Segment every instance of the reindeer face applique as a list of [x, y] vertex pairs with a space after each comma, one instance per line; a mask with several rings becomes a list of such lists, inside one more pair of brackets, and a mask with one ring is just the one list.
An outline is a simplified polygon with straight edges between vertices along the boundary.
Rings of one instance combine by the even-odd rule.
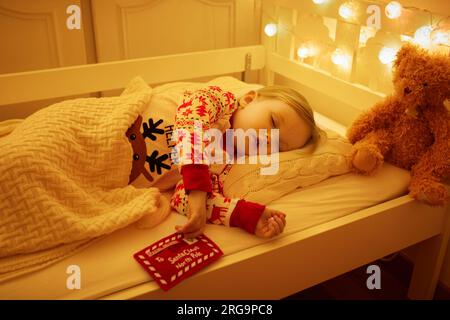
[[[162, 169], [170, 170], [171, 166], [169, 154], [165, 154], [159, 155], [159, 150], [153, 150], [150, 156], [147, 155], [147, 147], [145, 139], [149, 139], [153, 141], [157, 141], [157, 135], [162, 135], [166, 134], [164, 129], [158, 128], [159, 125], [164, 121], [161, 119], [154, 123], [153, 119], [149, 119], [148, 123], [142, 123], [142, 116], [139, 116], [130, 128], [127, 130], [126, 135], [132, 146], [133, 152], [133, 157], [132, 168], [129, 179], [129, 185], [142, 174], [150, 182], [155, 181], [150, 172], [160, 175], [163, 173]], [[145, 165], [147, 162], [149, 166], [149, 170], [148, 171]], [[143, 132], [139, 131], [142, 125]], [[168, 163], [164, 162], [169, 159]]]

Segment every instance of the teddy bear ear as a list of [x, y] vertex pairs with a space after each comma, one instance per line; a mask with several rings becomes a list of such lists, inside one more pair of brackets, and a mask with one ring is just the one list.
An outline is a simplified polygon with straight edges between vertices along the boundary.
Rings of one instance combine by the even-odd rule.
[[394, 66], [399, 66], [401, 62], [405, 60], [409, 60], [420, 55], [420, 49], [416, 46], [412, 44], [408, 43], [405, 43], [397, 53], [395, 62]]

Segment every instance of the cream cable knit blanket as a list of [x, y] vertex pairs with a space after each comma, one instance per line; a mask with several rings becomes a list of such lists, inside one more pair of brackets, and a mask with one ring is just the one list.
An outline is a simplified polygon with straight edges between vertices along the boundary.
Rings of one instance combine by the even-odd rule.
[[11, 123], [7, 123], [10, 129], [5, 129], [0, 140], [0, 281], [43, 267], [83, 248], [100, 236], [105, 235], [139, 220], [149, 227], [156, 225], [164, 219], [170, 211], [167, 203], [156, 188], [138, 189], [128, 184], [132, 158], [132, 148], [124, 134], [151, 99], [151, 89], [139, 78], [135, 78], [121, 96], [109, 98], [86, 98], [64, 101], [41, 110], [19, 123], [14, 123], [15, 129], [7, 135], [7, 130], [11, 131]]

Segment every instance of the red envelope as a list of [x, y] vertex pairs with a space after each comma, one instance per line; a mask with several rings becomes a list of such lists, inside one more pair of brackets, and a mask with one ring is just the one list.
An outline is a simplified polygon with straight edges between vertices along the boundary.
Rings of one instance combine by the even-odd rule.
[[193, 274], [220, 258], [224, 254], [214, 242], [204, 235], [201, 235], [193, 239], [184, 239], [183, 235], [179, 233], [174, 233], [156, 242], [133, 255], [140, 265], [149, 273], [162, 289], [166, 291]]

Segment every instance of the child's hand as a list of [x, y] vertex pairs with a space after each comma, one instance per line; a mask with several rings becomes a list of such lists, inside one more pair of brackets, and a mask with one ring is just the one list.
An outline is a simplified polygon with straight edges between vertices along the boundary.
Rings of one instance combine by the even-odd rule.
[[176, 226], [175, 228], [178, 232], [183, 233], [186, 238], [194, 238], [199, 235], [203, 233], [206, 222], [207, 213], [206, 210], [206, 205], [207, 193], [203, 191], [191, 190], [188, 196], [188, 219], [187, 223], [183, 226]]
[[282, 233], [286, 224], [286, 220], [285, 219], [286, 215], [279, 211], [272, 209], [266, 207], [258, 222], [255, 230], [255, 234], [259, 237], [264, 238], [270, 238]]

